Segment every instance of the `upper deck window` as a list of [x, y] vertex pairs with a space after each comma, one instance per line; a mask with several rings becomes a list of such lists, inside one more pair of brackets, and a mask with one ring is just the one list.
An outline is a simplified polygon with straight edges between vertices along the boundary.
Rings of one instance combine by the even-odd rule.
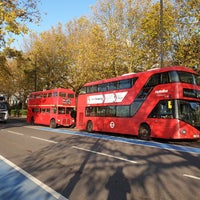
[[195, 75], [197, 76], [195, 76], [196, 83], [199, 87], [200, 85], [200, 76]]
[[128, 79], [124, 80], [121, 80], [119, 83], [119, 89], [124, 89], [133, 87], [132, 86], [132, 79]]
[[98, 91], [98, 86], [96, 85], [92, 85], [94, 86], [90, 86], [86, 88], [86, 93], [94, 93]]
[[66, 97], [66, 93], [62, 92], [59, 92], [59, 96], [62, 97]]
[[50, 93], [52, 92], [48, 93], [48, 97], [52, 97], [52, 93]]
[[176, 82], [180, 82], [184, 83], [195, 84], [200, 85], [200, 79], [195, 75], [187, 72], [179, 71], [172, 71], [168, 72], [160, 73], [152, 75], [145, 85], [145, 87], [152, 87], [160, 84], [164, 84]]
[[74, 98], [74, 94], [70, 93], [68, 94], [68, 98]]
[[186, 72], [180, 71], [171, 71], [170, 73], [169, 71], [170, 77], [170, 82], [180, 82], [184, 83], [193, 84], [200, 85], [200, 76], [198, 76], [194, 74]]
[[195, 78], [194, 74], [189, 73], [185, 72], [177, 71], [177, 72], [179, 76], [179, 81], [184, 83], [195, 84], [196, 84], [195, 79]]
[[108, 84], [106, 83], [104, 84], [102, 84], [98, 85], [98, 92], [104, 92], [108, 90]]
[[137, 79], [137, 77], [133, 78], [123, 80], [115, 81], [114, 81], [106, 83], [99, 84], [90, 86], [86, 86], [81, 89], [80, 94], [91, 93], [99, 92], [103, 92], [115, 90], [128, 89], [132, 87], [135, 83]]
[[160, 74], [156, 74], [152, 76], [148, 81], [145, 86], [146, 87], [152, 87], [157, 85], [160, 84]]
[[54, 97], [58, 96], [58, 92], [53, 92], [53, 97]]

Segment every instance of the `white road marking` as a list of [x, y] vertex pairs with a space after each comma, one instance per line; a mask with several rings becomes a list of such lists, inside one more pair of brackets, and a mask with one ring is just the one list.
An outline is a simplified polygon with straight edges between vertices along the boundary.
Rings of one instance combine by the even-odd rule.
[[46, 139], [33, 136], [31, 136], [31, 138], [39, 140], [44, 141], [51, 143], [57, 144], [59, 142], [57, 142], [50, 140]]
[[[38, 137], [32, 136], [30, 136], [31, 138], [43, 141], [51, 143], [53, 143], [57, 144], [59, 142], [57, 142], [50, 140]], [[21, 133], [8, 130], [8, 132], [14, 134], [22, 136], [23, 136], [25, 135]]]
[[186, 174], [183, 174], [183, 176], [194, 179], [199, 180], [200, 180], [200, 177], [195, 176]]
[[139, 162], [127, 159], [120, 157], [115, 156], [103, 153], [95, 151], [94, 151], [87, 149], [75, 146], [72, 146], [72, 148], [73, 148], [85, 151], [93, 153], [104, 156], [113, 158], [124, 161], [136, 164], [137, 163]]
[[34, 177], [30, 174], [25, 171], [13, 163], [2, 156], [0, 154], [0, 159], [2, 160], [17, 171], [24, 175], [26, 177], [33, 182], [42, 188], [49, 193], [54, 197], [59, 200], [69, 200], [63, 196], [45, 184], [43, 183], [39, 180]]
[[24, 134], [17, 132], [8, 130], [8, 132], [14, 134], [18, 135], [23, 136]]

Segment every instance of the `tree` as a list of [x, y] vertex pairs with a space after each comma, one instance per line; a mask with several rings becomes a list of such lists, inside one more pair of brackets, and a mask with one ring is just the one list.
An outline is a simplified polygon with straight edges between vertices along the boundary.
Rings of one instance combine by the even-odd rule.
[[93, 81], [99, 79], [105, 78], [106, 74], [103, 70], [104, 70], [104, 62], [106, 58], [105, 53], [105, 39], [104, 34], [102, 30], [96, 23], [92, 22], [91, 23], [87, 17], [81, 17], [81, 18], [70, 21], [66, 26], [67, 50], [66, 54], [67, 62], [68, 67], [66, 73], [66, 84], [72, 88], [77, 94], [81, 88], [86, 82]]
[[[141, 52], [143, 52], [141, 57], [143, 61], [144, 59], [145, 61], [146, 69], [148, 69], [154, 66], [159, 67], [160, 67], [161, 48], [160, 25], [160, 4], [161, 3], [157, 2], [148, 7], [141, 17], [140, 23], [140, 27], [138, 29], [138, 34], [142, 33], [140, 38], [139, 41], [140, 44], [138, 44], [140, 53]], [[170, 1], [165, 1], [163, 12], [163, 35], [164, 63], [165, 65], [170, 62], [171, 56], [171, 50], [173, 42], [173, 33], [176, 32], [176, 13], [173, 8], [173, 6]]]
[[[13, 50], [10, 48], [8, 48], [14, 39], [14, 35], [18, 35], [20, 34], [27, 33], [28, 29], [28, 24], [31, 23], [35, 23], [39, 22], [40, 18], [40, 13], [37, 7], [37, 6], [39, 2], [38, 0], [1, 0], [0, 5], [0, 80], [1, 86], [5, 86], [6, 87], [1, 88], [1, 92], [7, 88], [10, 90], [10, 86], [4, 84], [8, 82], [11, 78], [12, 80], [12, 71], [10, 71], [8, 63], [12, 58], [15, 59], [16, 55], [14, 55], [17, 51]], [[10, 91], [6, 91], [8, 92], [6, 93], [10, 93]]]
[[24, 41], [27, 48], [27, 56], [32, 66], [32, 70], [30, 72], [30, 76], [33, 76], [36, 72], [36, 79], [32, 84], [33, 86], [36, 80], [36, 90], [50, 89], [62, 86], [65, 72], [67, 69], [65, 52], [66, 54], [66, 38], [63, 32], [61, 23], [58, 26], [48, 31], [43, 32], [39, 34], [32, 33], [31, 40]]
[[106, 38], [106, 48], [104, 54], [106, 55], [107, 61], [106, 65], [110, 68], [110, 72], [111, 76], [116, 76], [124, 73], [131, 72], [134, 70], [133, 62], [137, 67], [137, 60], [138, 60], [136, 52], [137, 46], [136, 42], [137, 42], [136, 34], [139, 18], [141, 11], [141, 7], [143, 6], [143, 2], [136, 2], [132, 0], [105, 0], [103, 1], [98, 1], [96, 5], [92, 8], [94, 16], [94, 19], [104, 31]]
[[193, 67], [196, 66], [200, 67], [200, 31], [199, 33], [200, 25], [200, 0], [176, 0], [174, 4], [174, 8], [176, 9], [177, 14], [176, 19], [176, 23], [177, 31], [173, 33], [174, 37], [173, 38], [173, 45], [171, 51], [173, 56], [172, 59], [172, 63], [176, 65], [184, 65], [189, 67]]
[[28, 62], [24, 56], [22, 52], [8, 48], [7, 47], [4, 51], [6, 55], [7, 60], [6, 61], [7, 73], [4, 74], [4, 79], [0, 80], [0, 91], [6, 94], [9, 99], [10, 96], [14, 96], [21, 102], [23, 108], [28, 95], [28, 94], [30, 90], [30, 83], [26, 76], [26, 72], [28, 69]]
[[18, 35], [22, 33], [27, 33], [28, 29], [27, 23], [39, 22], [40, 18], [40, 13], [37, 7], [37, 6], [39, 2], [38, 0], [1, 0], [0, 5], [0, 49], [6, 45], [13, 41], [13, 37], [10, 34]]

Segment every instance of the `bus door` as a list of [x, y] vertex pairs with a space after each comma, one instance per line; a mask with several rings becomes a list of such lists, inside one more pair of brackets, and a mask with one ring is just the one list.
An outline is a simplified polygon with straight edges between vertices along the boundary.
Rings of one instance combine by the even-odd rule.
[[173, 135], [178, 129], [178, 124], [176, 120], [175, 119], [175, 105], [173, 100], [161, 100], [156, 106], [150, 114], [149, 117], [148, 121], [151, 129], [151, 137], [160, 137], [167, 138], [170, 136], [168, 135]]

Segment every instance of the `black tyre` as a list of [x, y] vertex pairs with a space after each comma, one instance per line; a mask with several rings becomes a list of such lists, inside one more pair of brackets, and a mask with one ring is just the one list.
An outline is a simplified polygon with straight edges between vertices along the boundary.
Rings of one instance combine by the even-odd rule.
[[86, 130], [91, 133], [92, 131], [93, 133], [93, 125], [92, 121], [88, 121], [87, 123]]
[[143, 140], [150, 140], [150, 136], [151, 132], [150, 127], [149, 128], [148, 124], [141, 124], [138, 131], [138, 137]]
[[55, 119], [51, 119], [50, 124], [50, 128], [56, 128], [57, 126]]

